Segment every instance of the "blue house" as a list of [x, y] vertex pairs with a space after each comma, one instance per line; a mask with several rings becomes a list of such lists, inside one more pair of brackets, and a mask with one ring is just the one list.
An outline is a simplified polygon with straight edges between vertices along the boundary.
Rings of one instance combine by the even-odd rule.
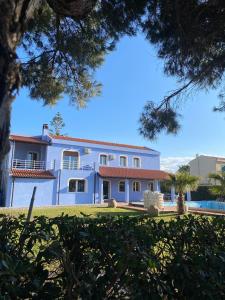
[[167, 178], [167, 174], [160, 170], [160, 153], [149, 148], [145, 147], [114, 143], [83, 139], [64, 136], [54, 136], [49, 134], [48, 129], [48, 124], [43, 125], [42, 135], [29, 137], [27, 136], [13, 135], [10, 136], [11, 149], [5, 160], [1, 174], [1, 191], [2, 205], [8, 207], [25, 207], [29, 205], [34, 185], [37, 187], [35, 202], [36, 207], [37, 206], [87, 204], [102, 203], [107, 200], [113, 198], [118, 201], [125, 202], [139, 201], [143, 199], [143, 192], [147, 189], [159, 191], [160, 187], [160, 181]]

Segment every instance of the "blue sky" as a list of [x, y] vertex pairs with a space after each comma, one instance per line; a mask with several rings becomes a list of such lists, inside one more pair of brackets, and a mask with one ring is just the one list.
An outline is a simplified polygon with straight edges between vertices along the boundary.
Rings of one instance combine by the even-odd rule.
[[224, 142], [225, 138], [225, 115], [212, 112], [212, 107], [218, 103], [218, 91], [196, 92], [185, 100], [180, 110], [182, 127], [181, 131], [175, 136], [161, 134], [155, 142], [147, 141], [138, 134], [138, 120], [144, 104], [149, 100], [160, 101], [160, 99], [178, 86], [175, 78], [168, 77], [163, 74], [163, 62], [157, 58], [155, 49], [141, 36], [134, 38], [124, 38], [118, 45], [116, 51], [107, 56], [104, 65], [96, 72], [96, 78], [103, 83], [102, 96], [91, 100], [86, 109], [77, 110], [75, 106], [71, 106], [67, 97], [63, 99], [54, 107], [44, 107], [41, 102], [30, 99], [27, 89], [21, 90], [13, 105], [11, 131], [15, 133], [29, 135], [39, 134], [43, 123], [49, 123], [58, 110], [62, 115], [66, 124], [65, 133], [71, 136], [149, 146], [161, 152], [162, 160], [162, 168], [166, 169], [175, 170], [176, 166], [188, 161], [197, 154], [209, 154], [225, 156]]

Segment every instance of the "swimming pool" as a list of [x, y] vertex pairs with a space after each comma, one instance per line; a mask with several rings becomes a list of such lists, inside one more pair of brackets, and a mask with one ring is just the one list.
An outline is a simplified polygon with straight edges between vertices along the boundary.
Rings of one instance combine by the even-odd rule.
[[[193, 208], [211, 209], [214, 210], [221, 210], [225, 211], [225, 202], [213, 201], [207, 200], [203, 200], [201, 201], [185, 201], [188, 207]], [[176, 204], [176, 202], [175, 202], [169, 201], [171, 202], [164, 202], [164, 206], [167, 207], [175, 206]]]

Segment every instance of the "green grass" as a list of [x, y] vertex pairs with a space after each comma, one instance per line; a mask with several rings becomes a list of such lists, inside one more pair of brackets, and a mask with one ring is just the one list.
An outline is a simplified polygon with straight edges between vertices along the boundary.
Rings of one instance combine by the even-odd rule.
[[[136, 216], [145, 213], [140, 211], [135, 211], [129, 210], [125, 208], [111, 208], [100, 206], [66, 206], [64, 207], [50, 207], [34, 208], [33, 211], [32, 215], [35, 216], [39, 216], [44, 215], [48, 217], [54, 217], [59, 216], [63, 214], [67, 214], [71, 216], [76, 216], [81, 217], [83, 213], [91, 217], [102, 216], [110, 215], [111, 216]], [[4, 214], [14, 216], [18, 216], [22, 214], [23, 214], [27, 215], [28, 209], [12, 208], [8, 209], [0, 209], [0, 214]], [[162, 219], [169, 220], [177, 215], [173, 213], [171, 214], [172, 213], [168, 214], [164, 214], [157, 218]]]

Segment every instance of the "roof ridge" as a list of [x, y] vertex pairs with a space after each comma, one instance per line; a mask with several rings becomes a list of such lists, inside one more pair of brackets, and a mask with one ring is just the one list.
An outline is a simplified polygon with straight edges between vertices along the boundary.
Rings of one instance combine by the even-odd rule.
[[119, 143], [107, 141], [96, 140], [90, 139], [79, 138], [67, 136], [61, 136], [51, 135], [49, 136], [55, 139], [68, 140], [82, 142], [92, 143], [99, 144], [115, 146], [123, 147], [126, 148], [126, 147], [129, 148], [147, 150], [155, 151], [155, 152], [157, 151], [145, 146], [141, 146], [128, 144]]

